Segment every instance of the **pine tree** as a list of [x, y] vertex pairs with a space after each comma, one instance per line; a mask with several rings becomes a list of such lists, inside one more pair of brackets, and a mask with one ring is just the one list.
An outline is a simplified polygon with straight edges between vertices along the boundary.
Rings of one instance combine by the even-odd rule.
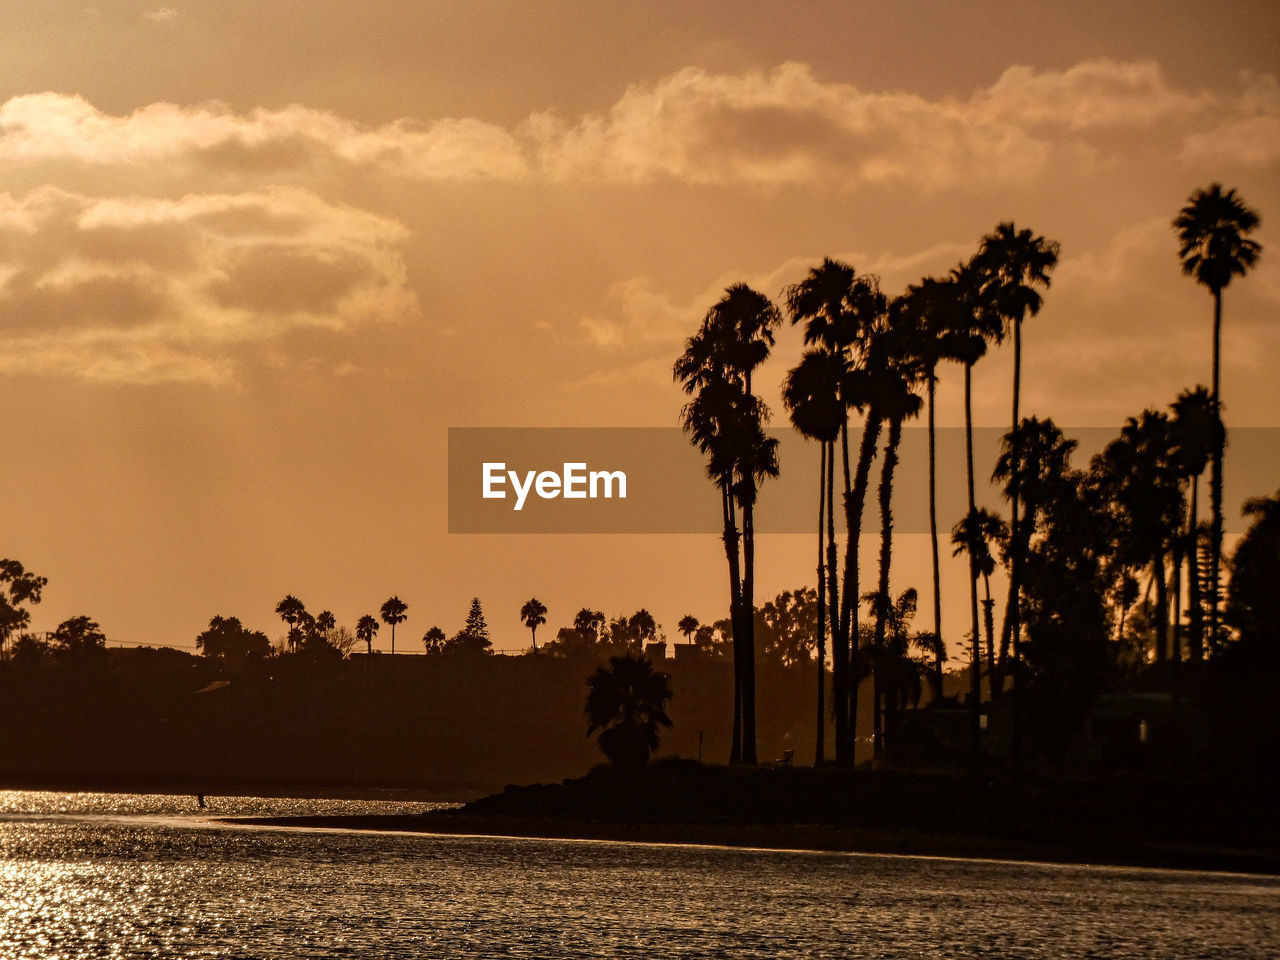
[[479, 599], [474, 597], [463, 628], [449, 640], [445, 647], [445, 653], [467, 653], [480, 654], [490, 652], [492, 646], [488, 630]]

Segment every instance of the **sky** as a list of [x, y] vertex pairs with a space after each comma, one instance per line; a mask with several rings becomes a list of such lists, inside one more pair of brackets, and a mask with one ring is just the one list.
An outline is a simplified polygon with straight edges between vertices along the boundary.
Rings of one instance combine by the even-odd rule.
[[[765, 3], [272, 2], [9, 2], [0, 13], [0, 387], [7, 468], [0, 475], [1, 551], [50, 579], [35, 628], [87, 613], [117, 642], [188, 645], [215, 613], [282, 635], [274, 604], [288, 592], [350, 627], [394, 592], [410, 605], [396, 647], [414, 649], [432, 624], [454, 633], [478, 595], [499, 649], [528, 643], [517, 610], [532, 595], [550, 607], [544, 639], [586, 605], [616, 615], [648, 607], [672, 638], [685, 612], [709, 622], [728, 610], [722, 551], [715, 535], [448, 534], [447, 428], [675, 426], [682, 401], [670, 364], [727, 284], [745, 282], [774, 298], [826, 255], [847, 260], [894, 292], [965, 259], [1000, 220], [1060, 242], [1062, 255], [1042, 312], [1025, 324], [1023, 410], [1071, 427], [1110, 427], [1209, 378], [1211, 298], [1180, 272], [1170, 222], [1192, 191], [1220, 180], [1261, 214], [1259, 267], [1226, 290], [1222, 374], [1228, 427], [1280, 425], [1280, 259], [1272, 239], [1280, 209], [1280, 7], [1260, 2], [1135, 4]], [[812, 537], [776, 534], [760, 541], [758, 597], [812, 582]], [[1008, 424], [1012, 359], [1006, 348], [975, 369], [975, 423]], [[797, 330], [786, 329], [757, 382], [785, 428], [777, 386], [801, 351]], [[929, 586], [926, 538], [900, 537], [893, 588]], [[951, 640], [963, 630], [967, 591], [960, 567], [947, 567], [942, 588]], [[961, 424], [959, 370], [945, 371], [939, 388], [938, 422]], [[1280, 482], [1228, 489], [1228, 511]], [[797, 436], [783, 443], [793, 457], [812, 453]]]

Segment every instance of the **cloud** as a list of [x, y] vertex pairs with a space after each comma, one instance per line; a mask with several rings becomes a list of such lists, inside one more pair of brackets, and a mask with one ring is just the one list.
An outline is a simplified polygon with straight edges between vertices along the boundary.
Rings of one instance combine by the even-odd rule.
[[179, 11], [172, 7], [164, 7], [149, 11], [143, 14], [143, 18], [149, 22], [162, 23], [171, 22], [179, 18]]
[[1229, 156], [1243, 163], [1270, 163], [1280, 156], [1280, 97], [1274, 75], [1244, 75], [1236, 92], [1191, 91], [1174, 87], [1155, 63], [1097, 59], [1057, 71], [1011, 66], [993, 83], [965, 97], [928, 98], [907, 92], [876, 92], [818, 79], [805, 64], [786, 63], [768, 72], [717, 74], [687, 67], [649, 85], [631, 87], [606, 111], [565, 119], [551, 112], [536, 113], [511, 129], [476, 118], [404, 119], [374, 127], [301, 105], [239, 113], [217, 103], [189, 106], [155, 102], [124, 116], [104, 113], [80, 97], [45, 92], [12, 98], [0, 107], [0, 164], [34, 165], [67, 160], [85, 165], [134, 167], [161, 164], [199, 174], [211, 171], [272, 182], [327, 170], [380, 172], [413, 180], [578, 183], [646, 183], [667, 181], [703, 185], [844, 189], [895, 184], [936, 191], [972, 184], [1026, 184], [1068, 162], [1074, 167], [1105, 162], [1119, 142], [1187, 160]]
[[236, 350], [307, 327], [343, 331], [371, 322], [416, 316], [416, 298], [407, 288], [402, 248], [408, 232], [395, 222], [325, 200], [303, 189], [275, 188], [238, 194], [191, 194], [175, 200], [135, 197], [94, 198], [47, 186], [20, 197], [0, 193], [0, 312], [7, 320], [0, 342], [0, 372], [62, 374], [93, 381], [152, 382], [226, 382], [234, 377]]

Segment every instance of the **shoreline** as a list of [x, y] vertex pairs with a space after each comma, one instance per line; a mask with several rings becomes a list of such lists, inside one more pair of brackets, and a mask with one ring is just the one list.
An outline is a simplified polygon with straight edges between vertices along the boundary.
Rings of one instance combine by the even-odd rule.
[[1134, 843], [1126, 846], [1086, 847], [984, 835], [814, 824], [769, 824], [674, 822], [626, 822], [571, 819], [551, 819], [439, 811], [421, 814], [339, 815], [216, 818], [219, 823], [280, 828], [415, 833], [421, 835], [617, 842], [687, 846], [703, 846], [799, 852], [906, 856], [1233, 873], [1280, 877], [1280, 855], [1248, 849], [1181, 844]]

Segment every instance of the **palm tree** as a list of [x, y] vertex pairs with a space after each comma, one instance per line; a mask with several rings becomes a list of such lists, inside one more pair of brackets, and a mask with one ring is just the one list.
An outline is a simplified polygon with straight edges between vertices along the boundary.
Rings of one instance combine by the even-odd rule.
[[315, 621], [316, 627], [322, 634], [326, 642], [328, 642], [330, 633], [336, 626], [336, 620], [335, 616], [331, 611], [325, 610], [316, 616]]
[[395, 626], [406, 619], [407, 611], [407, 605], [396, 596], [392, 596], [380, 607], [380, 614], [383, 621], [392, 627], [391, 644], [391, 654], [395, 653]]
[[[815, 764], [825, 762], [825, 661], [827, 582], [829, 577], [833, 597], [836, 590], [836, 549], [834, 541], [834, 446], [846, 421], [847, 413], [839, 394], [845, 365], [840, 355], [825, 347], [806, 349], [799, 364], [790, 371], [784, 384], [783, 399], [796, 429], [806, 437], [818, 440], [820, 450], [817, 574], [817, 718]], [[832, 626], [837, 622], [833, 614]], [[823, 548], [829, 543], [829, 551]]]
[[680, 619], [677, 625], [677, 630], [685, 639], [686, 643], [691, 643], [693, 637], [700, 625], [699, 621], [691, 615], [687, 614]]
[[943, 663], [946, 657], [942, 628], [941, 576], [937, 529], [935, 396], [938, 364], [945, 359], [959, 360], [965, 344], [968, 320], [955, 293], [953, 279], [941, 280], [927, 276], [919, 284], [910, 286], [898, 303], [898, 309], [912, 317], [920, 332], [917, 347], [926, 389], [929, 465], [928, 486], [932, 573], [935, 661], [933, 679], [935, 699], [941, 699], [943, 690]]
[[1007, 537], [1007, 526], [1001, 518], [985, 508], [977, 509], [955, 524], [952, 534], [953, 557], [965, 553], [982, 578], [984, 587], [983, 612], [983, 623], [986, 639], [986, 655], [988, 675], [993, 689], [998, 675], [994, 646], [993, 601], [990, 595], [989, 579], [995, 568], [996, 561], [990, 545], [1006, 543]]
[[1211, 292], [1213, 299], [1212, 387], [1211, 396], [1215, 422], [1219, 425], [1212, 453], [1210, 487], [1212, 506], [1208, 610], [1209, 614], [1208, 637], [1210, 653], [1216, 649], [1219, 598], [1218, 589], [1223, 527], [1222, 498], [1222, 464], [1226, 434], [1222, 427], [1222, 406], [1220, 390], [1220, 354], [1222, 293], [1233, 276], [1244, 276], [1255, 264], [1261, 251], [1261, 245], [1245, 236], [1261, 223], [1258, 214], [1248, 208], [1232, 189], [1224, 193], [1221, 184], [1213, 183], [1208, 190], [1196, 190], [1172, 223], [1178, 237], [1182, 270]]
[[[858, 276], [854, 268], [848, 264], [826, 258], [820, 266], [811, 269], [806, 279], [784, 291], [792, 323], [805, 322], [805, 343], [819, 346], [840, 361], [839, 393], [841, 404], [840, 432], [846, 538], [843, 576], [837, 581], [837, 555], [833, 525], [834, 443], [829, 444], [827, 460], [828, 485], [827, 534], [828, 605], [830, 609], [836, 762], [851, 765], [854, 760], [856, 706], [858, 687], [854, 666], [857, 645], [858, 545], [871, 464], [879, 438], [881, 419], [870, 403], [870, 389], [863, 366], [873, 333], [883, 325], [888, 303], [874, 276]], [[855, 472], [851, 480], [848, 445], [848, 411], [852, 408], [866, 414]]]
[[[998, 224], [994, 232], [984, 238], [977, 257], [986, 300], [1013, 336], [1014, 352], [1011, 434], [1016, 445], [1020, 421], [1021, 325], [1027, 315], [1036, 316], [1043, 302], [1037, 287], [1049, 288], [1050, 274], [1057, 263], [1059, 248], [1057, 243], [1035, 236], [1030, 229], [1018, 230], [1012, 222]], [[1022, 559], [1016, 553], [1011, 557], [1009, 599], [1006, 620], [1012, 639], [1013, 660], [1017, 662], [1020, 631], [1018, 598]], [[1011, 514], [1010, 529], [1016, 531], [1019, 523], [1020, 491], [1016, 475], [1009, 495]], [[1018, 733], [1014, 731], [1016, 757]]]
[[589, 688], [585, 708], [589, 724], [587, 734], [588, 738], [597, 730], [602, 730], [599, 740], [601, 749], [612, 763], [623, 769], [636, 769], [644, 765], [658, 745], [658, 726], [672, 726], [664, 707], [671, 696], [668, 675], [655, 671], [651, 663], [642, 656], [630, 654], [610, 658], [609, 667], [600, 666], [587, 680]]
[[276, 606], [275, 611], [289, 627], [289, 641], [291, 649], [296, 653], [298, 642], [296, 626], [306, 613], [305, 607], [302, 602], [292, 595], [287, 595]]
[[433, 626], [424, 633], [423, 640], [424, 648], [427, 654], [432, 655], [438, 655], [443, 652], [445, 642], [447, 638], [445, 632], [438, 626]]
[[372, 651], [372, 640], [379, 630], [380, 625], [377, 619], [371, 615], [367, 614], [361, 617], [357, 623], [356, 632], [357, 639], [366, 643], [367, 649], [367, 653], [371, 655]]
[[[904, 420], [918, 415], [922, 405], [921, 397], [914, 392], [923, 375], [920, 353], [923, 330], [916, 314], [896, 301], [889, 314], [889, 324], [873, 340], [867, 363], [876, 391], [873, 403], [890, 426], [883, 454], [878, 494], [881, 522], [881, 528], [877, 596], [884, 601], [876, 605], [873, 647], [876, 653], [884, 647], [889, 615], [889, 582], [892, 553], [892, 486]], [[873, 656], [874, 721], [873, 742], [873, 758], [877, 763], [884, 759], [881, 678], [874, 665], [880, 661]]]
[[[1199, 385], [1193, 390], [1181, 392], [1171, 407], [1174, 415], [1171, 426], [1177, 472], [1187, 483], [1187, 524], [1184, 534], [1179, 538], [1175, 563], [1175, 579], [1181, 566], [1179, 556], [1186, 553], [1188, 572], [1189, 657], [1194, 661], [1201, 661], [1203, 654], [1204, 637], [1200, 591], [1200, 576], [1197, 563], [1199, 535], [1198, 502], [1199, 479], [1208, 463], [1216, 442], [1215, 436], [1220, 425], [1214, 417], [1212, 399], [1208, 389]], [[1174, 585], [1175, 604], [1180, 598], [1179, 584]], [[1181, 619], [1175, 615], [1175, 625]]]
[[532, 642], [532, 648], [535, 654], [537, 650], [536, 641], [536, 631], [537, 627], [546, 623], [547, 607], [535, 598], [532, 598], [521, 607], [520, 616], [525, 626], [531, 630]]
[[[694, 444], [708, 456], [708, 474], [720, 489], [726, 554], [730, 575], [730, 612], [734, 627], [735, 698], [731, 762], [756, 763], [754, 638], [753, 611], [755, 530], [754, 508], [760, 482], [777, 474], [776, 439], [766, 437], [763, 427], [769, 410], [752, 392], [752, 371], [767, 358], [780, 315], [768, 298], [743, 284], [736, 284], [708, 311], [697, 334], [690, 338], [682, 355], [675, 361], [673, 375], [694, 398], [681, 412], [682, 425]], [[736, 519], [741, 511], [741, 534]]]
[[1182, 497], [1169, 418], [1165, 413], [1147, 410], [1138, 418], [1129, 418], [1118, 437], [1095, 460], [1095, 472], [1100, 476], [1117, 511], [1121, 532], [1118, 538], [1118, 560], [1132, 569], [1139, 570], [1149, 566], [1156, 593], [1155, 658], [1161, 664], [1168, 659], [1169, 596], [1165, 572], [1165, 557], [1177, 538], [1181, 524]]
[[[966, 450], [967, 516], [973, 516], [977, 511], [975, 489], [972, 410], [972, 368], [985, 355], [989, 343], [1000, 343], [1003, 336], [1003, 326], [999, 315], [989, 306], [975, 258], [952, 269], [947, 281], [956, 310], [952, 349], [948, 357], [964, 364], [964, 403]], [[982, 658], [977, 586], [980, 573], [975, 553], [970, 553], [969, 562], [971, 638], [970, 703], [970, 730], [973, 756], [977, 757], [980, 749], [981, 691], [979, 669]]]

